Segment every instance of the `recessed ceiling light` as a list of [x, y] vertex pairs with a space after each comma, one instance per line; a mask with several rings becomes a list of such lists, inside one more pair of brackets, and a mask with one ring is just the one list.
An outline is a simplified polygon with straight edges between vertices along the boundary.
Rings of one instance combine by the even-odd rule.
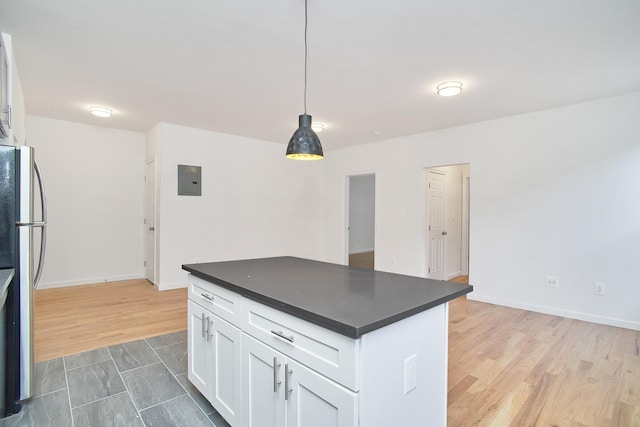
[[321, 132], [324, 130], [325, 126], [323, 123], [314, 122], [311, 126], [312, 130], [317, 133], [320, 132]]
[[454, 96], [460, 94], [462, 90], [462, 82], [456, 81], [449, 81], [439, 84], [437, 87], [437, 91], [438, 95], [446, 97], [450, 96]]
[[89, 109], [91, 113], [95, 116], [103, 118], [107, 118], [112, 116], [112, 111], [110, 108], [97, 106], [90, 106]]

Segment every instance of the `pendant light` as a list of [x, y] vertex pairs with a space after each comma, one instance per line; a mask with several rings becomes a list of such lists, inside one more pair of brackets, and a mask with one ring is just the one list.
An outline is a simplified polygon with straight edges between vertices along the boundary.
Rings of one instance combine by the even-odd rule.
[[304, 114], [299, 116], [299, 126], [289, 141], [286, 153], [286, 158], [297, 160], [319, 160], [323, 158], [323, 150], [319, 139], [312, 127], [312, 117], [307, 114], [306, 107], [307, 83], [307, 16], [307, 0], [305, 0], [305, 14], [304, 37], [305, 58], [304, 59]]

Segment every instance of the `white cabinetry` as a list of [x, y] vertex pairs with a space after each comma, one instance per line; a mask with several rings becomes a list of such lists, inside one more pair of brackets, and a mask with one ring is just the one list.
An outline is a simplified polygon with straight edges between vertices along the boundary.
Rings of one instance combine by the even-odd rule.
[[[0, 142], [4, 144], [8, 143], [13, 143], [11, 136], [11, 97], [10, 88], [11, 88], [9, 75], [11, 70], [9, 51], [5, 45], [4, 37], [0, 33]], [[4, 140], [6, 137], [8, 141]]]
[[277, 354], [274, 350], [243, 334], [243, 427], [276, 427], [285, 425], [285, 404], [281, 371], [285, 368], [282, 364], [284, 358], [278, 360]]
[[8, 137], [4, 138], [0, 137], [0, 144], [11, 145], [17, 146], [26, 144], [25, 137], [25, 129], [26, 113], [23, 93], [18, 70], [13, 59], [12, 35], [2, 32], [0, 42], [4, 48], [4, 59], [0, 59], [0, 88], [0, 121], [4, 121], [3, 125]]
[[322, 376], [248, 335], [243, 333], [243, 402], [243, 426], [248, 427], [278, 426], [301, 427], [353, 427], [358, 425], [357, 408], [357, 394]]
[[253, 301], [245, 301], [242, 330], [252, 336], [302, 364], [354, 391], [359, 391], [359, 341], [329, 330], [267, 306]]
[[446, 426], [448, 305], [444, 303], [372, 331], [354, 339], [329, 330], [190, 275], [189, 286], [189, 378], [233, 427], [383, 427], [395, 425], [406, 427]]
[[213, 363], [213, 376], [212, 391], [210, 401], [221, 415], [234, 427], [241, 425], [241, 340], [242, 334], [239, 329], [214, 315], [212, 330], [213, 337], [215, 341]]
[[[212, 404], [231, 426], [240, 427], [241, 421], [241, 330], [214, 313], [220, 313], [233, 320], [239, 296], [227, 295], [224, 289], [221, 293], [214, 285], [192, 281], [189, 286], [188, 317], [188, 379]], [[208, 307], [206, 309], [193, 301], [192, 295], [197, 295], [197, 301]]]
[[210, 312], [189, 300], [188, 302], [188, 378], [193, 385], [209, 400], [211, 399], [212, 377], [212, 365], [210, 362], [213, 356], [211, 337], [208, 331], [212, 314]]

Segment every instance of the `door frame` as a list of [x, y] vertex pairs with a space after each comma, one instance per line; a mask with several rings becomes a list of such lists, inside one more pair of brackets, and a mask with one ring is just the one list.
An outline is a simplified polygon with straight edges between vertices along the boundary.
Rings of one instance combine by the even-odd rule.
[[[471, 162], [459, 162], [461, 163], [440, 164], [423, 167], [422, 192], [422, 210], [424, 219], [422, 223], [423, 243], [422, 247], [423, 251], [422, 256], [422, 277], [428, 278], [429, 247], [428, 212], [429, 207], [428, 186], [429, 170], [440, 170], [456, 166], [467, 166], [467, 171], [462, 174], [462, 192], [461, 215], [462, 230], [461, 235], [461, 274], [466, 275], [470, 277], [470, 268], [471, 250], [470, 246], [471, 220], [471, 166]], [[445, 250], [445, 258], [444, 260], [445, 276], [444, 280], [447, 280], [446, 275], [446, 267], [447, 259]], [[465, 273], [462, 267], [466, 260], [467, 273]], [[446, 202], [445, 204], [445, 215], [447, 215]], [[447, 190], [445, 185], [445, 199]], [[463, 242], [464, 238], [467, 242]]]
[[352, 173], [344, 175], [344, 195], [343, 224], [342, 222], [343, 230], [343, 264], [347, 266], [349, 265], [349, 251], [350, 247], [349, 230], [350, 202], [351, 190], [350, 192], [351, 177], [373, 175], [374, 183], [374, 270], [378, 264], [378, 253], [377, 249], [378, 245], [378, 217], [377, 213], [379, 212], [379, 192], [377, 182], [376, 171], [364, 171], [362, 172]]
[[462, 175], [462, 227], [461, 240], [462, 238], [461, 247], [461, 274], [469, 276], [469, 266], [470, 226], [470, 172]]
[[145, 263], [144, 268], [144, 277], [155, 286], [157, 286], [158, 278], [158, 266], [157, 259], [158, 259], [157, 236], [158, 232], [157, 211], [158, 182], [157, 161], [155, 157], [145, 161], [145, 170], [144, 175], [145, 179], [144, 190], [144, 212], [143, 225], [144, 247], [144, 259], [146, 264], [148, 256], [147, 229], [146, 219], [148, 218], [147, 205], [147, 184], [146, 186], [147, 168], [149, 165], [153, 164], [154, 183], [153, 196], [154, 200], [153, 215], [153, 221], [155, 229], [153, 236], [153, 280], [149, 280], [147, 276], [147, 268]]

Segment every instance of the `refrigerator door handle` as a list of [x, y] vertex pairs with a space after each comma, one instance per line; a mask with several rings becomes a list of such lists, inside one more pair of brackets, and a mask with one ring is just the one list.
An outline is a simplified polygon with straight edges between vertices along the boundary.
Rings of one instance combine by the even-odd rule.
[[46, 223], [41, 221], [35, 221], [33, 222], [16, 222], [16, 226], [20, 226], [39, 227], [45, 227], [46, 225]]
[[38, 266], [36, 271], [33, 288], [36, 289], [39, 283], [41, 276], [44, 262], [46, 247], [46, 232], [47, 212], [46, 197], [44, 184], [38, 163], [34, 160], [34, 169], [38, 181], [40, 193], [42, 214], [40, 222], [34, 222], [33, 226], [42, 228], [41, 239], [41, 243]]

